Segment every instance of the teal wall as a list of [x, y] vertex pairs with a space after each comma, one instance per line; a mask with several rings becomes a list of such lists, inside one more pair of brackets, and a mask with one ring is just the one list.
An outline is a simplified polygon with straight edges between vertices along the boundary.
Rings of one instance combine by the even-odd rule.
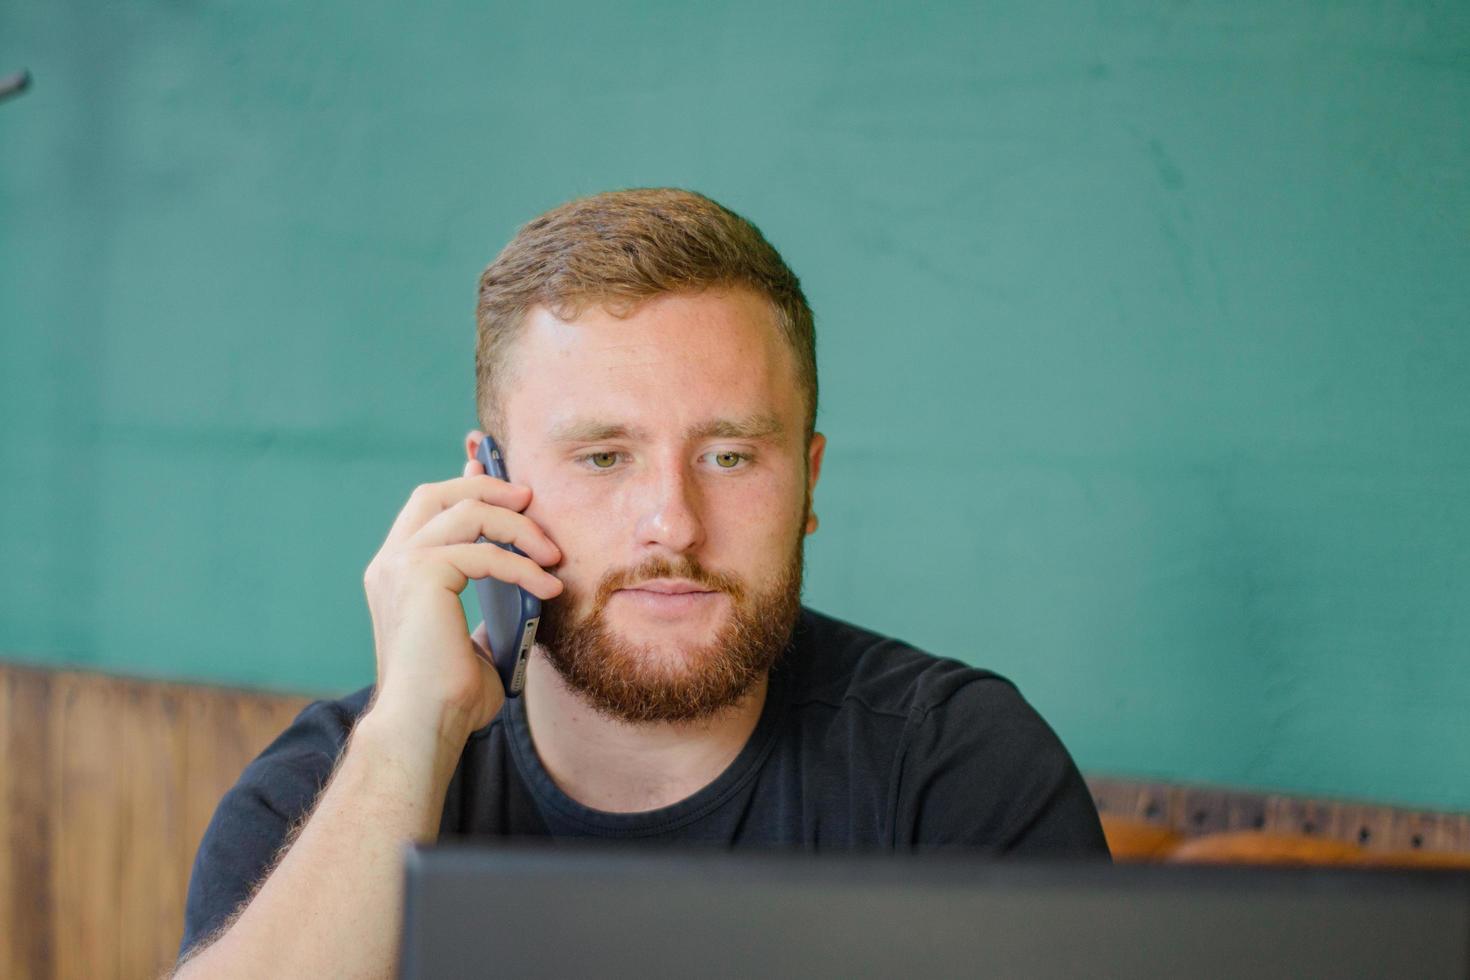
[[522, 222], [566, 198], [625, 185], [696, 187], [755, 219], [802, 277], [818, 315], [828, 461], [816, 502], [823, 526], [808, 548], [810, 604], [1012, 676], [1090, 769], [1470, 809], [1470, 4], [1426, 2], [802, 4], [576, 3], [6, 0], [0, 7], [0, 73], [29, 65], [35, 88], [0, 109], [0, 652], [17, 660], [331, 693], [370, 681], [373, 649], [360, 576], [412, 486], [459, 473], [462, 434], [472, 423], [472, 304], [477, 273]]

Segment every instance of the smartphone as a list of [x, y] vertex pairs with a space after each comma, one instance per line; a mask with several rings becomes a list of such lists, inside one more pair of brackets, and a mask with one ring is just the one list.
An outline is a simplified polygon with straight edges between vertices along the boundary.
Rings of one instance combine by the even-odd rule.
[[[502, 680], [507, 697], [517, 697], [524, 687], [527, 662], [534, 644], [541, 611], [541, 602], [538, 597], [516, 585], [491, 578], [473, 579], [487, 635], [494, 665]], [[509, 481], [501, 451], [488, 434], [480, 443], [477, 455], [487, 475]], [[491, 542], [516, 554], [525, 554], [509, 543]], [[482, 535], [478, 542], [488, 541]]]

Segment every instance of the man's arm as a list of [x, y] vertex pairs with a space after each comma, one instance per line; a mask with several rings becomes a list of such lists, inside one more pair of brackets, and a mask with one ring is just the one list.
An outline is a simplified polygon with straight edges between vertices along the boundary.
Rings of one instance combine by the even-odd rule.
[[396, 956], [402, 870], [402, 849], [408, 841], [432, 841], [437, 835], [444, 796], [463, 744], [451, 727], [444, 737], [404, 737], [413, 729], [371, 709], [356, 727], [336, 769], [311, 814], [246, 907], [230, 921], [212, 943], [188, 955], [176, 976], [251, 977], [282, 974], [374, 976], [389, 973]]
[[[421, 486], [410, 498], [363, 578], [373, 622], [377, 662], [376, 698], [355, 727], [333, 775], [299, 833], [247, 904], [208, 945], [187, 955], [177, 977], [388, 976], [394, 968], [398, 939], [402, 850], [407, 843], [435, 840], [447, 787], [469, 734], [489, 723], [504, 702], [503, 688], [488, 657], [466, 633], [459, 596], [471, 577], [492, 577], [523, 586], [545, 600], [560, 593], [561, 583], [538, 566], [560, 562], [560, 551], [533, 522], [520, 513], [530, 502], [530, 490], [487, 477], [473, 460], [462, 479]], [[524, 556], [478, 541], [480, 537], [515, 544]]]

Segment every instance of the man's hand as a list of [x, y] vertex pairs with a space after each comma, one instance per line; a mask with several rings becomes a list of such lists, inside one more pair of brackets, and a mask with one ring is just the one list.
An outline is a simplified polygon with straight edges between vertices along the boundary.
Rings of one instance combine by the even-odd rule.
[[[491, 577], [520, 586], [544, 600], [560, 594], [563, 583], [541, 567], [559, 564], [563, 555], [542, 529], [522, 513], [532, 499], [531, 489], [486, 476], [480, 462], [471, 460], [461, 478], [418, 486], [399, 514], [382, 547], [369, 564], [363, 578], [374, 631], [377, 665], [377, 690], [371, 714], [393, 717], [396, 725], [428, 726], [442, 737], [459, 742], [492, 719], [504, 701], [503, 685], [487, 656], [467, 633], [459, 596], [471, 578]], [[490, 542], [512, 543], [529, 557], [520, 556]]]
[[[364, 576], [375, 636], [378, 678], [374, 704], [359, 720], [331, 778], [299, 834], [239, 916], [182, 967], [180, 977], [339, 976], [391, 976], [401, 915], [402, 847], [408, 842], [436, 839], [447, 787], [469, 732], [487, 724], [504, 702], [504, 690], [484, 648], [467, 634], [459, 595], [470, 579], [487, 576], [520, 585], [544, 599], [560, 594], [563, 584], [540, 566], [560, 563], [562, 554], [539, 527], [521, 513], [531, 501], [531, 490], [486, 476], [478, 462], [471, 462], [461, 478], [419, 487], [410, 497]], [[493, 541], [513, 543], [530, 558], [499, 548]]]

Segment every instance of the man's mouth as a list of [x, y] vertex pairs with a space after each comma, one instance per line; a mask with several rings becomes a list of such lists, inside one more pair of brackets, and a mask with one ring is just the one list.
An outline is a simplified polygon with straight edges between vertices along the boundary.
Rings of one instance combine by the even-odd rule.
[[707, 589], [689, 581], [654, 580], [616, 591], [613, 595], [621, 597], [634, 607], [647, 614], [661, 618], [678, 619], [709, 607], [721, 596], [721, 592]]

